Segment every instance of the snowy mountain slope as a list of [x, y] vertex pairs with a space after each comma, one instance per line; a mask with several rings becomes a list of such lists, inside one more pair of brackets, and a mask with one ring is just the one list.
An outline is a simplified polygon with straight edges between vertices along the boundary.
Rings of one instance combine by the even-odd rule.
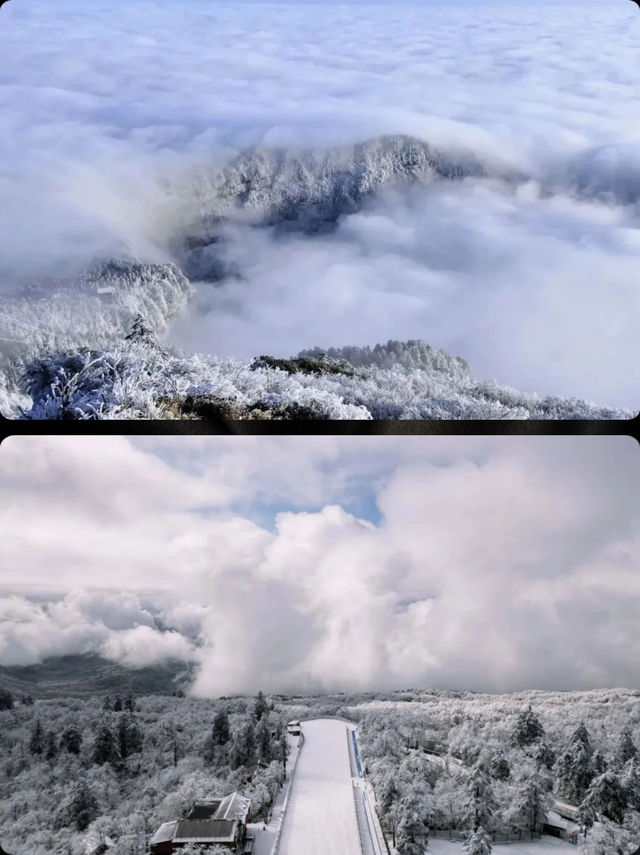
[[341, 216], [358, 212], [365, 200], [377, 191], [394, 185], [416, 183], [428, 184], [440, 179], [458, 179], [485, 174], [484, 168], [473, 156], [444, 152], [419, 139], [403, 135], [389, 135], [345, 147], [308, 149], [258, 149], [242, 154], [223, 169], [198, 174], [185, 192], [196, 212], [185, 216], [184, 231], [175, 244], [181, 263], [190, 276], [216, 281], [224, 276], [225, 271], [217, 244], [224, 239], [224, 224], [230, 221], [310, 234], [331, 230]]
[[[479, 383], [462, 370], [459, 360], [420, 342], [393, 342], [374, 348], [368, 361], [366, 348], [359, 353], [358, 372], [340, 373], [294, 373], [245, 361], [183, 354], [175, 350], [165, 350], [149, 340], [131, 341], [101, 350], [70, 350], [30, 363], [21, 392], [30, 394], [32, 403], [23, 414], [30, 419], [92, 418], [189, 418], [272, 419], [440, 419], [444, 418], [521, 419], [630, 418], [630, 413], [573, 400], [528, 395], [490, 383]], [[332, 352], [348, 362], [355, 349]], [[376, 359], [386, 363], [387, 367], [377, 367]]]

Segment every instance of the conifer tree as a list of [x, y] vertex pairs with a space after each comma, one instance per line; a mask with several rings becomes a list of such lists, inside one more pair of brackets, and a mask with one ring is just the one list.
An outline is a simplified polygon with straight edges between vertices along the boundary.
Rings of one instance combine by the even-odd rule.
[[559, 795], [575, 805], [580, 804], [595, 774], [592, 761], [593, 753], [588, 733], [582, 722], [572, 735], [566, 750], [559, 759], [555, 767], [556, 777], [556, 789]]
[[260, 689], [256, 698], [254, 706], [254, 717], [257, 723], [259, 722], [263, 716], [268, 712], [268, 706], [263, 693]]
[[0, 689], [0, 711], [5, 710], [9, 710], [13, 709], [14, 705], [14, 700], [13, 696], [11, 692], [5, 689]]
[[488, 774], [482, 764], [478, 763], [474, 768], [468, 780], [466, 789], [467, 805], [466, 820], [471, 827], [475, 831], [482, 827], [486, 829], [491, 829], [493, 816], [497, 808], [497, 804]]
[[627, 803], [624, 789], [617, 775], [611, 772], [607, 772], [594, 779], [590, 785], [580, 806], [583, 815], [596, 815], [600, 818], [604, 817], [618, 824], [622, 824]]
[[45, 735], [39, 718], [37, 718], [31, 733], [29, 744], [29, 749], [32, 754], [37, 755], [42, 755], [45, 750]]
[[212, 741], [215, 746], [223, 746], [227, 744], [230, 738], [230, 731], [228, 714], [226, 708], [221, 708], [215, 715], [212, 728]]
[[491, 855], [492, 850], [491, 839], [489, 835], [481, 825], [467, 837], [463, 844], [463, 849], [466, 855]]
[[98, 728], [94, 740], [93, 752], [92, 757], [94, 763], [101, 765], [107, 763], [116, 764], [120, 758], [120, 755], [116, 739], [113, 733], [106, 723], [101, 723]]
[[271, 735], [269, 726], [266, 717], [262, 717], [255, 730], [255, 740], [257, 757], [262, 761], [268, 764], [273, 758], [272, 752]]
[[620, 736], [615, 754], [616, 765], [620, 768], [624, 767], [628, 761], [637, 757], [637, 749], [633, 741], [631, 733], [629, 729], [625, 728]]
[[511, 818], [516, 828], [534, 835], [540, 831], [545, 822], [549, 799], [548, 794], [549, 789], [548, 780], [536, 775], [523, 785], [517, 793], [515, 802], [511, 812]]
[[98, 803], [96, 798], [85, 781], [81, 781], [76, 786], [68, 810], [69, 822], [74, 825], [78, 831], [84, 831], [98, 815], [99, 809]]
[[61, 749], [73, 754], [78, 755], [80, 752], [82, 741], [82, 734], [76, 724], [72, 723], [66, 727], [60, 738], [60, 747]]
[[620, 780], [624, 790], [628, 805], [636, 811], [640, 811], [640, 762], [634, 757], [629, 760], [623, 768]]
[[45, 759], [49, 761], [53, 760], [57, 754], [57, 744], [55, 736], [53, 731], [49, 731], [46, 737], [45, 744]]
[[527, 709], [519, 714], [512, 736], [512, 741], [515, 746], [522, 748], [527, 746], [544, 737], [545, 731], [530, 705]]

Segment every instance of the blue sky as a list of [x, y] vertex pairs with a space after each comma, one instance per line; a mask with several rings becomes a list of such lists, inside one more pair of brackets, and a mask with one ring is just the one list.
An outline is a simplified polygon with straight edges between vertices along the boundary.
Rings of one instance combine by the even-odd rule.
[[[636, 442], [624, 437], [384, 437], [13, 437], [0, 446], [0, 487], [11, 499], [0, 522], [4, 552], [3, 587], [0, 593], [0, 664], [29, 664], [49, 655], [90, 651], [133, 666], [178, 656], [198, 663], [197, 693], [208, 695], [253, 691], [258, 683], [266, 690], [372, 689], [414, 685], [473, 689], [578, 688], [634, 684], [640, 650], [637, 617], [640, 601], [639, 451]], [[537, 653], [542, 643], [553, 652], [541, 662]], [[155, 617], [172, 631], [158, 632]]]

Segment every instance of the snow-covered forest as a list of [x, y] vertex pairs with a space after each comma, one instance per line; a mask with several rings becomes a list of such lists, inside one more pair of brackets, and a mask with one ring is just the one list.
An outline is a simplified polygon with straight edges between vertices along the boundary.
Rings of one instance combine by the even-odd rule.
[[4, 691], [0, 696], [0, 845], [13, 855], [84, 854], [88, 840], [110, 839], [112, 855], [141, 855], [158, 824], [182, 814], [197, 799], [238, 788], [251, 797], [253, 817], [266, 816], [283, 777], [287, 754], [284, 725], [290, 718], [337, 714], [355, 721], [365, 773], [375, 790], [378, 811], [391, 851], [401, 855], [421, 855], [429, 850], [426, 832], [458, 831], [469, 855], [487, 853], [499, 835], [537, 835], [555, 799], [578, 807], [579, 843], [575, 850], [586, 855], [631, 855], [640, 843], [640, 692], [620, 689], [579, 692], [520, 692], [508, 695], [413, 690], [400, 692], [348, 695], [232, 697], [214, 701], [186, 696], [101, 695], [83, 699], [36, 700]]
[[[0, 302], [0, 410], [8, 417], [34, 419], [206, 418], [257, 419], [603, 419], [630, 418], [634, 413], [619, 407], [599, 406], [582, 399], [521, 392], [487, 378], [478, 380], [466, 360], [420, 339], [392, 340], [372, 346], [311, 347], [284, 359], [279, 342], [277, 355], [230, 356], [213, 341], [207, 353], [183, 350], [172, 339], [174, 326], [188, 325], [210, 312], [224, 284], [246, 281], [246, 248], [263, 232], [278, 242], [301, 234], [312, 240], [333, 232], [344, 217], [358, 212], [380, 192], [458, 182], [488, 172], [471, 154], [445, 153], [418, 139], [396, 134], [342, 149], [294, 151], [259, 150], [242, 155], [222, 169], [203, 170], [179, 191], [190, 200], [169, 241], [171, 262], [149, 263], [132, 256], [103, 259], [67, 275], [45, 275], [22, 284]], [[493, 168], [492, 180], [523, 181], [519, 172]]]
[[284, 778], [288, 749], [283, 717], [262, 695], [214, 702], [191, 699], [178, 692], [176, 696], [103, 695], [87, 699], [35, 700], [29, 696], [16, 696], [6, 691], [0, 691], [0, 846], [13, 855], [82, 855], [108, 838], [115, 841], [112, 855], [139, 855], [148, 851], [149, 839], [161, 822], [182, 816], [195, 800], [241, 789], [250, 799], [254, 819], [265, 817]]

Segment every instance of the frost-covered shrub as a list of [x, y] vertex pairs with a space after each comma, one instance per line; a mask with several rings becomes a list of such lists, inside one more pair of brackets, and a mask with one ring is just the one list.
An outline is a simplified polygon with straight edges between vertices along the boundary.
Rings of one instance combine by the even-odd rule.
[[[289, 362], [287, 371], [267, 360], [252, 362], [184, 354], [176, 350], [159, 347], [151, 341], [130, 340], [101, 351], [73, 350], [31, 362], [26, 368], [21, 393], [29, 392], [33, 403], [23, 414], [28, 418], [81, 418], [336, 419], [430, 419], [625, 418], [631, 414], [578, 401], [527, 395], [505, 387], [475, 382], [455, 357], [450, 357], [452, 371], [445, 370], [447, 355], [420, 342], [393, 342], [373, 348], [374, 364], [367, 364], [366, 355], [352, 356], [358, 364], [355, 372], [336, 371], [324, 374], [295, 370], [296, 360]], [[348, 348], [330, 359], [346, 360]]]

